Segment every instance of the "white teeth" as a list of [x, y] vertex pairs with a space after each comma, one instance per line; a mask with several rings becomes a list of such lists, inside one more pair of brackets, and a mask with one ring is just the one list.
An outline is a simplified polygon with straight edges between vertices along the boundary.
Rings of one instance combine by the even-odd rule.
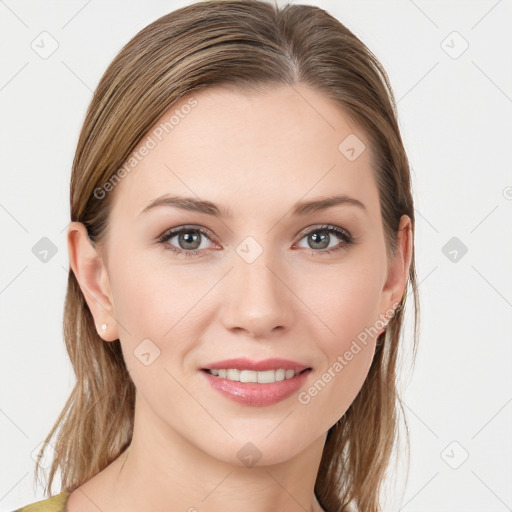
[[255, 372], [257, 375], [257, 382], [260, 383], [272, 383], [276, 381], [275, 370], [269, 370], [265, 371]]
[[258, 382], [258, 374], [263, 372], [259, 372], [248, 370], [241, 370], [240, 372], [239, 379], [237, 379], [241, 382], [254, 382], [252, 383]]
[[222, 378], [226, 378], [229, 380], [242, 382], [265, 383], [272, 383], [278, 381], [287, 380], [293, 378], [297, 373], [293, 370], [287, 370], [283, 369], [259, 371], [232, 369], [212, 369], [207, 371], [213, 375]]
[[230, 379], [228, 380], [232, 380], [239, 381], [240, 379], [240, 370], [236, 369], [228, 369], [226, 373], [226, 378]]

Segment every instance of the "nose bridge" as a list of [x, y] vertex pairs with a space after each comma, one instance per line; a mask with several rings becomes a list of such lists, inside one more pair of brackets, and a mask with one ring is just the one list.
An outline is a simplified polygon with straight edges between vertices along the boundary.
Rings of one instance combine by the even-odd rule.
[[227, 307], [224, 317], [224, 321], [227, 328], [240, 328], [248, 331], [254, 335], [263, 336], [270, 333], [277, 327], [288, 328], [292, 319], [292, 295], [283, 282], [286, 282], [286, 276], [280, 275], [283, 267], [276, 259], [272, 251], [268, 249], [259, 249], [253, 241], [249, 240], [239, 245], [233, 259], [233, 269], [229, 277], [227, 293]]

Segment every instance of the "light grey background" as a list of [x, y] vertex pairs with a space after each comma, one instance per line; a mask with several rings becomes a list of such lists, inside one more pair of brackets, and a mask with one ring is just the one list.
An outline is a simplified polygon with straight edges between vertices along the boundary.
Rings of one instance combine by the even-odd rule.
[[[407, 480], [402, 466], [403, 487], [390, 493], [387, 511], [512, 511], [512, 392], [511, 381], [512, 259], [511, 228], [512, 206], [512, 86], [511, 1], [307, 1], [328, 10], [360, 37], [381, 60], [391, 79], [398, 101], [400, 125], [413, 170], [413, 182], [417, 220], [416, 249], [422, 311], [420, 346], [416, 367], [404, 381], [404, 403], [411, 435], [410, 467]], [[164, 1], [26, 1], [0, 0], [0, 76], [1, 148], [0, 228], [2, 261], [0, 279], [1, 332], [0, 381], [0, 509], [5, 512], [43, 497], [42, 488], [33, 486], [33, 455], [53, 424], [71, 390], [74, 377], [62, 340], [62, 317], [68, 265], [65, 231], [69, 220], [69, 179], [73, 155], [84, 114], [100, 76], [118, 51], [138, 31], [161, 15], [190, 2]], [[32, 251], [43, 236], [51, 240], [57, 252], [44, 263]], [[51, 56], [44, 55], [54, 44], [59, 46]], [[405, 340], [412, 335], [410, 315]]]

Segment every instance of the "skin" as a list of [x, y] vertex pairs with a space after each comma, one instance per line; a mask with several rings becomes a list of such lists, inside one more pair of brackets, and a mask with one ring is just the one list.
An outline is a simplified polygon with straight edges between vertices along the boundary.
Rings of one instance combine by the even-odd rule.
[[[71, 223], [68, 230], [70, 264], [86, 297], [100, 335], [107, 342], [119, 339], [136, 390], [135, 424], [132, 445], [104, 470], [74, 491], [68, 500], [68, 511], [201, 511], [216, 512], [319, 511], [314, 485], [328, 429], [345, 413], [365, 381], [375, 350], [376, 334], [308, 404], [299, 403], [296, 394], [271, 406], [253, 407], [231, 401], [212, 388], [198, 369], [212, 362], [233, 357], [247, 357], [257, 360], [280, 356], [313, 367], [302, 390], [308, 389], [347, 351], [360, 332], [372, 326], [397, 305], [403, 295], [411, 261], [412, 244], [409, 217], [402, 217], [398, 234], [398, 251], [392, 261], [387, 260], [377, 186], [371, 169], [372, 157], [367, 137], [333, 102], [304, 85], [283, 86], [250, 96], [217, 87], [193, 93], [198, 105], [110, 192], [116, 195], [104, 247], [92, 246], [81, 223]], [[229, 208], [230, 219], [162, 206], [139, 215], [146, 205], [164, 193], [197, 197]], [[165, 244], [191, 251], [177, 236], [160, 245], [156, 241], [167, 229], [190, 225], [207, 229], [211, 238], [198, 234], [202, 254], [186, 258], [165, 249]], [[344, 228], [358, 241], [329, 255], [303, 232], [326, 224]], [[344, 193], [363, 202], [367, 210], [345, 204], [301, 217], [290, 214], [295, 202]], [[366, 150], [354, 161], [349, 161], [337, 147], [351, 133], [366, 143]], [[264, 251], [250, 264], [235, 251], [247, 236], [252, 236]], [[148, 337], [161, 354], [147, 367], [134, 354], [134, 350]], [[236, 453], [250, 441], [262, 455], [252, 468], [243, 464]], [[346, 244], [342, 239], [330, 233], [329, 248]], [[174, 111], [187, 101], [183, 99], [170, 110]], [[99, 326], [109, 324], [104, 333]]]

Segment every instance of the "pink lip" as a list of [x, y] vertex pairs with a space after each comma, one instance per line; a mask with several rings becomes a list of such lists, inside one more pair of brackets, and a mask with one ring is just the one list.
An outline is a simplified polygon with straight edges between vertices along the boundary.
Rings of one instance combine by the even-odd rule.
[[234, 369], [260, 371], [282, 369], [288, 370], [292, 369], [298, 372], [300, 372], [310, 367], [298, 363], [294, 361], [277, 358], [273, 358], [260, 361], [255, 361], [245, 358], [236, 358], [210, 363], [201, 369]]
[[[283, 400], [299, 390], [311, 372], [311, 368], [301, 373], [290, 379], [271, 383], [260, 384], [258, 383], [245, 383], [233, 381], [215, 376], [204, 370], [200, 372], [215, 389], [225, 396], [239, 403], [246, 405], [259, 407], [271, 405]], [[227, 366], [217, 365], [221, 369]], [[274, 365], [276, 360], [269, 360]], [[239, 364], [234, 366], [239, 368]], [[227, 368], [231, 368], [228, 364]]]

